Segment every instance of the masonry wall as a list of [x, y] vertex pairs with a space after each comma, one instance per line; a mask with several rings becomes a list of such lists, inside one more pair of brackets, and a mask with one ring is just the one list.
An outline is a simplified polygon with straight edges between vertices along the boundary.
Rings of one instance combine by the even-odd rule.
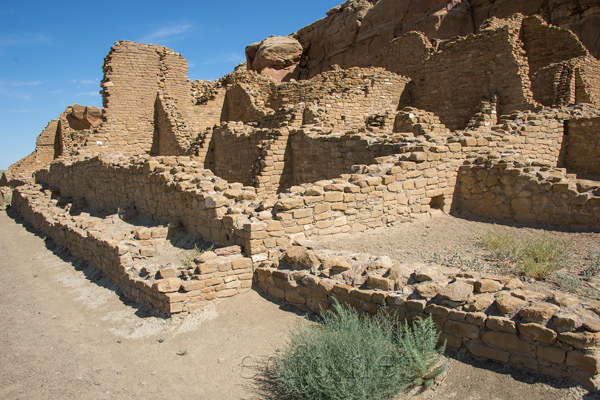
[[230, 123], [216, 128], [213, 132], [214, 158], [214, 174], [230, 182], [240, 182], [245, 185], [250, 186], [254, 186], [261, 167], [262, 151], [277, 134], [270, 130], [255, 130], [246, 125]]
[[529, 66], [530, 74], [534, 74], [546, 66], [589, 54], [587, 50], [579, 40], [575, 34], [568, 30], [549, 25], [540, 16], [529, 17], [524, 19], [521, 30], [521, 35]]
[[375, 164], [375, 158], [402, 152], [400, 144], [383, 143], [375, 138], [363, 134], [349, 133], [342, 135], [324, 135], [316, 133], [310, 134], [302, 129], [292, 133], [290, 141], [291, 150], [291, 167], [293, 176], [292, 183], [296, 185], [336, 178], [344, 174], [351, 173], [354, 165], [364, 165]]
[[508, 279], [482, 280], [457, 277], [455, 283], [422, 281], [423, 290], [419, 292], [419, 286], [417, 281], [417, 292], [425, 293], [425, 286], [459, 287], [469, 294], [461, 301], [444, 301], [443, 289], [426, 297], [418, 296], [409, 297], [397, 292], [359, 288], [339, 283], [335, 280], [314, 275], [307, 270], [296, 271], [263, 267], [255, 269], [255, 279], [258, 286], [263, 292], [301, 308], [318, 313], [329, 308], [335, 299], [344, 304], [364, 312], [375, 313], [380, 310], [394, 315], [403, 320], [410, 321], [431, 316], [448, 348], [464, 348], [475, 356], [514, 365], [555, 377], [567, 377], [581, 382], [591, 390], [597, 390], [600, 365], [597, 351], [600, 343], [598, 335], [594, 330], [576, 329], [578, 318], [571, 315], [566, 305], [578, 300], [559, 294], [553, 299], [538, 300], [525, 297], [532, 294]]
[[565, 165], [569, 171], [600, 175], [600, 117], [593, 118], [577, 118], [567, 121], [566, 151], [565, 160]]
[[[115, 211], [119, 209], [134, 209], [143, 214], [151, 215], [162, 221], [179, 221], [188, 233], [197, 234], [219, 245], [234, 245], [247, 246], [246, 240], [248, 235], [244, 233], [244, 225], [250, 221], [240, 213], [247, 207], [257, 207], [255, 189], [241, 184], [230, 184], [218, 178], [189, 157], [158, 157], [153, 159], [148, 158], [124, 162], [102, 161], [97, 158], [65, 164], [59, 163], [52, 164], [48, 171], [39, 171], [36, 175], [37, 181], [57, 190], [64, 196], [71, 196], [75, 199], [85, 199], [93, 210]], [[238, 210], [239, 214], [230, 214], [231, 209]]]
[[[73, 255], [92, 265], [119, 287], [127, 298], [150, 309], [153, 313], [164, 316], [190, 312], [202, 307], [212, 299], [230, 297], [250, 288], [252, 281], [252, 260], [238, 255], [218, 257], [215, 253], [211, 259], [194, 261], [194, 274], [185, 278], [175, 275], [155, 278], [147, 276], [142, 277], [137, 274], [132, 257], [145, 257], [144, 248], [121, 244], [107, 233], [99, 230], [87, 228], [67, 214], [51, 199], [50, 192], [42, 192], [40, 187], [32, 185], [15, 190], [11, 205], [38, 230], [52, 239], [56, 244], [65, 248]], [[169, 227], [147, 228], [148, 238], [167, 240]]]
[[410, 94], [412, 106], [434, 112], [447, 127], [452, 130], [464, 128], [475, 113], [481, 101], [495, 94], [498, 99], [498, 111], [500, 115], [509, 113], [516, 110], [524, 110], [532, 108], [534, 104], [528, 73], [528, 69], [518, 37], [518, 31], [506, 26], [496, 30], [486, 31], [478, 35], [462, 38], [446, 43], [424, 63], [421, 71], [416, 75], [411, 77], [413, 81]]
[[404, 78], [378, 68], [352, 68], [347, 70], [335, 70], [325, 72], [308, 81], [278, 83], [268, 78], [249, 73], [244, 76], [240, 73], [233, 74], [235, 79], [227, 91], [222, 117], [222, 121], [240, 121], [246, 123], [257, 123], [262, 127], [273, 127], [285, 125], [298, 127], [303, 124], [316, 124], [342, 130], [365, 126], [367, 116], [396, 110], [401, 96], [408, 81]]
[[596, 181], [577, 180], [563, 169], [529, 166], [511, 162], [501, 162], [489, 165], [473, 165], [461, 167], [458, 178], [456, 200], [458, 208], [494, 220], [562, 226], [585, 230], [596, 230], [600, 228], [600, 184]]
[[[103, 104], [105, 109], [103, 123], [97, 132], [88, 138], [88, 151], [108, 151], [129, 155], [150, 153], [154, 138], [161, 135], [160, 129], [165, 127], [164, 123], [155, 126], [155, 118], [157, 97], [160, 93], [161, 118], [169, 121], [170, 126], [168, 131], [163, 133], [172, 136], [179, 146], [184, 149], [188, 147], [200, 128], [193, 111], [191, 84], [187, 78], [187, 64], [182, 56], [165, 47], [122, 41], [115, 44], [105, 59], [103, 68], [104, 76], [102, 83]], [[169, 147], [165, 152], [172, 152]]]

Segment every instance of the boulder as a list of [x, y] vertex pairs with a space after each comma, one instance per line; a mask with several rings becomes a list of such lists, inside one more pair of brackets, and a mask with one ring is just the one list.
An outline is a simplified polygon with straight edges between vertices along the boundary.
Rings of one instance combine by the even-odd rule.
[[260, 42], [254, 43], [246, 47], [247, 69], [255, 71], [263, 75], [271, 76], [278, 81], [288, 81], [291, 79], [298, 79], [299, 75], [299, 63], [303, 50], [302, 46], [297, 40], [292, 37], [272, 36]]

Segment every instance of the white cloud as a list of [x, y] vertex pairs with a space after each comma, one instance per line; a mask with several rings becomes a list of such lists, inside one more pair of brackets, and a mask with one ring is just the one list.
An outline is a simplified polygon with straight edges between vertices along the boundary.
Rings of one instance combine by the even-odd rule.
[[233, 52], [223, 53], [203, 62], [204, 65], [211, 64], [226, 63], [230, 63], [237, 64], [245, 62], [247, 60], [241, 54]]
[[89, 92], [84, 92], [76, 93], [75, 96], [100, 96], [100, 93], [97, 91], [91, 91]]
[[51, 44], [50, 38], [43, 34], [36, 34], [21, 32], [0, 36], [0, 47], [22, 46], [31, 45], [44, 45]]
[[99, 81], [97, 80], [91, 80], [85, 79], [81, 80], [77, 79], [73, 79], [69, 82], [74, 83], [80, 85], [86, 85], [95, 84], [99, 84]]
[[33, 86], [37, 86], [43, 83], [42, 81], [14, 81], [0, 80], [0, 97], [19, 100], [31, 100], [31, 95], [25, 91], [15, 88], [24, 88]]
[[181, 38], [193, 30], [193, 25], [185, 23], [186, 24], [175, 24], [163, 27], [155, 30], [145, 35], [138, 40], [138, 42], [145, 43], [157, 43], [166, 41], [179, 39]]
[[0, 87], [4, 86], [5, 87], [16, 87], [31, 86], [35, 86], [39, 85], [43, 82], [39, 80], [35, 81], [6, 81], [0, 80]]

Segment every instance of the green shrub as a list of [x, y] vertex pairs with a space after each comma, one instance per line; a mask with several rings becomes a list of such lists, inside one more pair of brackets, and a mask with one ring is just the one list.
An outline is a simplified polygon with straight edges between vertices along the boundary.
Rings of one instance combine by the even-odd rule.
[[322, 324], [298, 324], [290, 333], [288, 342], [277, 358], [275, 372], [276, 384], [283, 393], [298, 399], [387, 399], [400, 393], [403, 389], [415, 385], [429, 386], [446, 367], [443, 357], [444, 346], [436, 348], [439, 334], [430, 318], [415, 321], [412, 326], [404, 324], [384, 313], [380, 313], [375, 316], [360, 316], [357, 311], [335, 302], [335, 311], [324, 311]]
[[569, 258], [569, 245], [558, 241], [545, 234], [536, 239], [525, 239], [520, 237], [515, 234], [493, 228], [487, 232], [483, 239], [484, 243], [492, 252], [493, 256], [502, 272], [508, 273], [512, 272], [539, 279], [544, 278], [565, 267]]

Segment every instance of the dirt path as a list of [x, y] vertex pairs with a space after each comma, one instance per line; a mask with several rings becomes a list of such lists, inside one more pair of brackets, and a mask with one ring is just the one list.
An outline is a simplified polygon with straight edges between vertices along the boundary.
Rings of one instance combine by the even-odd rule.
[[[138, 310], [122, 301], [106, 280], [99, 278], [90, 267], [78, 265], [69, 257], [60, 258], [45, 247], [44, 241], [1, 212], [0, 219], [0, 399], [161, 399], [165, 398], [226, 399], [264, 398], [257, 389], [252, 378], [253, 370], [241, 367], [267, 358], [284, 342], [288, 329], [299, 316], [285, 307], [266, 300], [252, 291], [209, 307], [202, 313], [182, 320], [168, 321], [140, 316]], [[516, 369], [491, 363], [476, 363], [476, 367], [462, 361], [451, 359], [448, 373], [444, 381], [433, 390], [420, 395], [418, 399], [543, 399], [548, 400], [594, 398], [578, 387], [559, 389], [545, 383], [554, 380], [525, 374]]]

